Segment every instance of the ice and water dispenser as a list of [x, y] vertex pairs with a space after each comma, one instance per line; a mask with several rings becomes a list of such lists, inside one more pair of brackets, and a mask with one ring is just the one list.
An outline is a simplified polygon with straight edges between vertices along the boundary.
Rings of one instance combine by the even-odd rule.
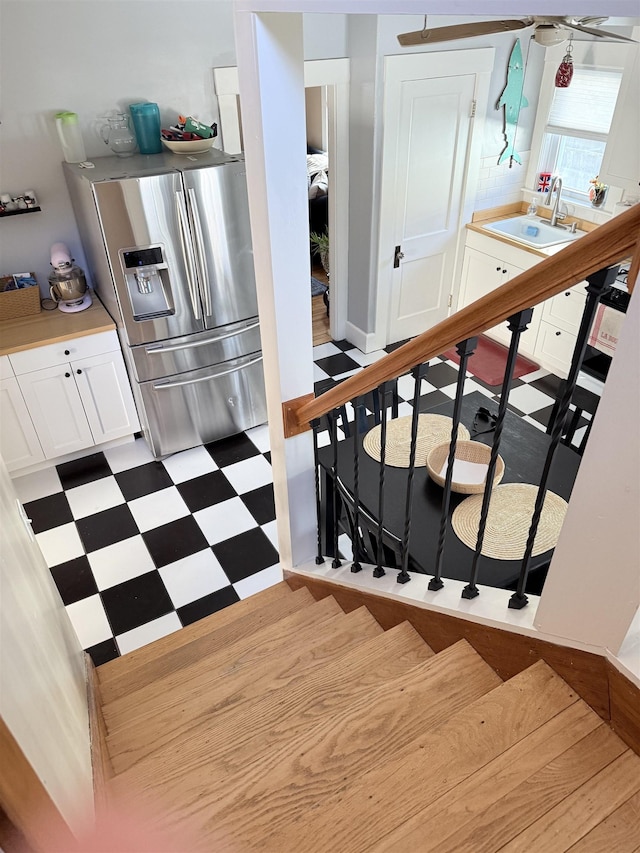
[[174, 313], [174, 307], [171, 297], [168, 266], [164, 258], [162, 245], [146, 246], [119, 250], [119, 254], [127, 288], [133, 311], [134, 319], [138, 321], [170, 315]]

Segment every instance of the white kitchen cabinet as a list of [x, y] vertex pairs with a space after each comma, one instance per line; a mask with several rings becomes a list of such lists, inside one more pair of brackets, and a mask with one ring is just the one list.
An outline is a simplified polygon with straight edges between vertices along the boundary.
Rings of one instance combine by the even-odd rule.
[[544, 303], [542, 313], [542, 319], [551, 325], [577, 336], [582, 318], [586, 300], [586, 281], [551, 298]]
[[[40, 445], [42, 456], [47, 459], [53, 459], [76, 451], [135, 433], [140, 427], [122, 355], [115, 332], [110, 331], [33, 348], [9, 355], [9, 361], [27, 413]], [[26, 461], [13, 467], [24, 467], [34, 463]]]
[[17, 381], [13, 376], [0, 380], [0, 452], [9, 472], [33, 465], [44, 460], [45, 456], [37, 436], [36, 431]]
[[100, 355], [71, 363], [75, 380], [84, 408], [94, 441], [97, 444], [132, 434], [140, 427], [122, 356], [119, 352]]
[[625, 67], [618, 97], [599, 174], [599, 180], [606, 184], [624, 189], [631, 195], [639, 196], [640, 192], [640, 70], [639, 49], [637, 45], [628, 46], [630, 55]]
[[[506, 260], [504, 255], [490, 254], [467, 245], [464, 255], [462, 270], [459, 307], [464, 307], [499, 287], [522, 272], [536, 261], [535, 257], [530, 264], [527, 258], [523, 258], [524, 266], [515, 265], [510, 258]], [[533, 317], [528, 329], [521, 335], [519, 349], [522, 353], [533, 356], [539, 322], [539, 309], [534, 311]], [[508, 347], [511, 340], [511, 333], [508, 328], [508, 322], [506, 321], [486, 331], [486, 335]], [[488, 238], [489, 242], [486, 247], [492, 249], [491, 241], [499, 248], [500, 244]]]
[[18, 381], [46, 458], [50, 459], [93, 445], [94, 441], [79, 393], [73, 377], [71, 365], [67, 364], [36, 371], [19, 376]]
[[542, 320], [540, 325], [536, 347], [537, 357], [544, 367], [555, 372], [563, 377], [567, 377], [576, 342], [576, 335]]

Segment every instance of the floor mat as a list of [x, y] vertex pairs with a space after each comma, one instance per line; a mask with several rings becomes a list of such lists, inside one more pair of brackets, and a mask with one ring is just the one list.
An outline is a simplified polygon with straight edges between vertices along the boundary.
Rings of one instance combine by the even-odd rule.
[[322, 282], [312, 276], [311, 277], [311, 293], [312, 297], [323, 295], [328, 290], [328, 286]]
[[[478, 345], [475, 352], [470, 358], [467, 364], [468, 371], [489, 386], [500, 386], [503, 381], [508, 352], [508, 348], [483, 335], [478, 338]], [[517, 355], [513, 378], [519, 378], [539, 369], [539, 365], [523, 356]], [[459, 365], [460, 359], [454, 347], [444, 353], [444, 357]]]

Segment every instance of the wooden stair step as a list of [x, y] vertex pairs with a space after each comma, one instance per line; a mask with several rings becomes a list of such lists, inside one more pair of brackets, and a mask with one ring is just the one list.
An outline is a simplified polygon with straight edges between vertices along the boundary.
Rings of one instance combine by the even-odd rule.
[[100, 674], [100, 689], [103, 703], [107, 704], [142, 688], [172, 671], [176, 671], [206, 654], [210, 654], [277, 621], [290, 613], [297, 612], [316, 601], [306, 588], [287, 592], [279, 585], [278, 593], [265, 596], [263, 592], [228, 607], [196, 623], [198, 630], [191, 633], [191, 638], [182, 636], [184, 629], [161, 639], [130, 654], [109, 662], [110, 668], [107, 675]]
[[615, 853], [636, 853], [640, 847], [640, 793], [636, 793], [578, 841], [569, 849], [569, 853], [602, 853], [602, 851], [615, 851]]
[[[578, 700], [574, 691], [543, 662], [539, 662], [434, 726], [422, 725], [422, 706], [414, 711], [418, 729], [405, 736], [403, 746], [389, 759], [377, 756], [360, 775], [348, 773], [340, 790], [327, 797], [313, 787], [289, 785], [287, 778], [272, 774], [274, 793], [264, 795], [258, 805], [250, 801], [251, 779], [247, 777], [247, 795], [239, 803], [243, 808], [225, 815], [199, 813], [198, 831], [207, 841], [218, 836], [221, 819], [225, 820], [225, 837], [229, 845], [236, 844], [243, 852], [253, 850], [267, 851], [300, 850], [310, 853], [314, 851], [339, 850], [343, 853], [366, 851], [437, 797], [445, 794], [483, 766]], [[439, 660], [441, 652], [424, 666]], [[339, 763], [339, 754], [331, 757]]]
[[547, 853], [562, 853], [570, 848], [572, 844], [610, 815], [640, 789], [640, 758], [627, 748], [620, 756], [542, 815], [508, 843], [500, 848], [507, 853], [528, 853], [533, 850], [543, 850]]
[[[326, 798], [338, 796], [371, 767], [387, 761], [421, 730], [436, 727], [470, 702], [494, 689], [501, 680], [466, 641], [462, 640], [407, 672], [355, 698], [340, 711], [332, 710], [321, 720], [282, 744], [272, 752], [263, 753], [232, 776], [226, 777], [219, 788], [200, 789], [199, 796], [182, 796], [180, 786], [172, 787], [166, 802], [167, 817], [205, 819], [197, 830], [214, 831], [242, 850], [259, 849], [265, 838], [275, 832], [279, 850], [305, 850], [305, 844], [292, 839], [281, 845], [279, 831], [299, 808], [306, 814]], [[323, 844], [316, 849], [348, 849], [338, 844], [334, 845], [325, 835]]]
[[258, 593], [213, 613], [173, 633], [99, 666], [97, 672], [101, 686], [112, 680], [118, 680], [123, 670], [129, 667], [133, 668], [144, 665], [169, 651], [191, 642], [204, 634], [230, 623], [240, 616], [287, 596], [293, 592], [287, 583], [283, 581]]
[[302, 671], [278, 689], [260, 695], [260, 685], [239, 704], [222, 708], [214, 715], [205, 717], [194, 726], [177, 732], [166, 748], [155, 750], [115, 781], [115, 788], [122, 791], [134, 786], [148, 792], [159, 787], [170, 797], [172, 787], [179, 786], [181, 798], [196, 797], [213, 781], [218, 786], [224, 777], [244, 768], [266, 751], [273, 752], [323, 718], [330, 718], [353, 704], [358, 697], [370, 697], [374, 688], [405, 672], [433, 656], [433, 652], [407, 622], [369, 639], [361, 633], [355, 646], [337, 656], [323, 666]]
[[[226, 679], [231, 675], [236, 677], [233, 687], [237, 690], [241, 683], [247, 684], [258, 677], [279, 655], [289, 662], [292, 657], [291, 648], [303, 638], [321, 643], [323, 638], [332, 636], [336, 629], [332, 619], [337, 617], [339, 625], [345, 622], [346, 616], [333, 597], [328, 597], [261, 630], [212, 655], [202, 658], [179, 672], [172, 672], [130, 696], [123, 697], [103, 707], [109, 749], [115, 771], [120, 772], [145, 754], [172, 739], [175, 730], [184, 728], [188, 722], [210, 713], [234, 700], [227, 692]], [[148, 733], [151, 729], [155, 733], [153, 739]]]
[[[422, 810], [380, 841], [372, 850], [376, 853], [387, 853], [418, 849], [422, 851], [490, 853], [499, 849], [530, 824], [613, 761], [625, 751], [625, 746], [611, 730], [585, 703], [577, 702], [553, 718], [441, 797], [433, 800]], [[546, 849], [534, 846], [529, 849]]]

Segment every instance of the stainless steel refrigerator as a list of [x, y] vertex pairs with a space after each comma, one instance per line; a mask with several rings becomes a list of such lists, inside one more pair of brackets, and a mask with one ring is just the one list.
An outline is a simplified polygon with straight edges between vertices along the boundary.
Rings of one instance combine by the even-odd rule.
[[67, 163], [63, 164], [93, 285], [117, 324], [145, 437], [156, 458], [233, 434], [267, 421], [245, 170], [242, 159], [213, 151], [197, 156], [165, 155], [95, 158], [93, 170]]

